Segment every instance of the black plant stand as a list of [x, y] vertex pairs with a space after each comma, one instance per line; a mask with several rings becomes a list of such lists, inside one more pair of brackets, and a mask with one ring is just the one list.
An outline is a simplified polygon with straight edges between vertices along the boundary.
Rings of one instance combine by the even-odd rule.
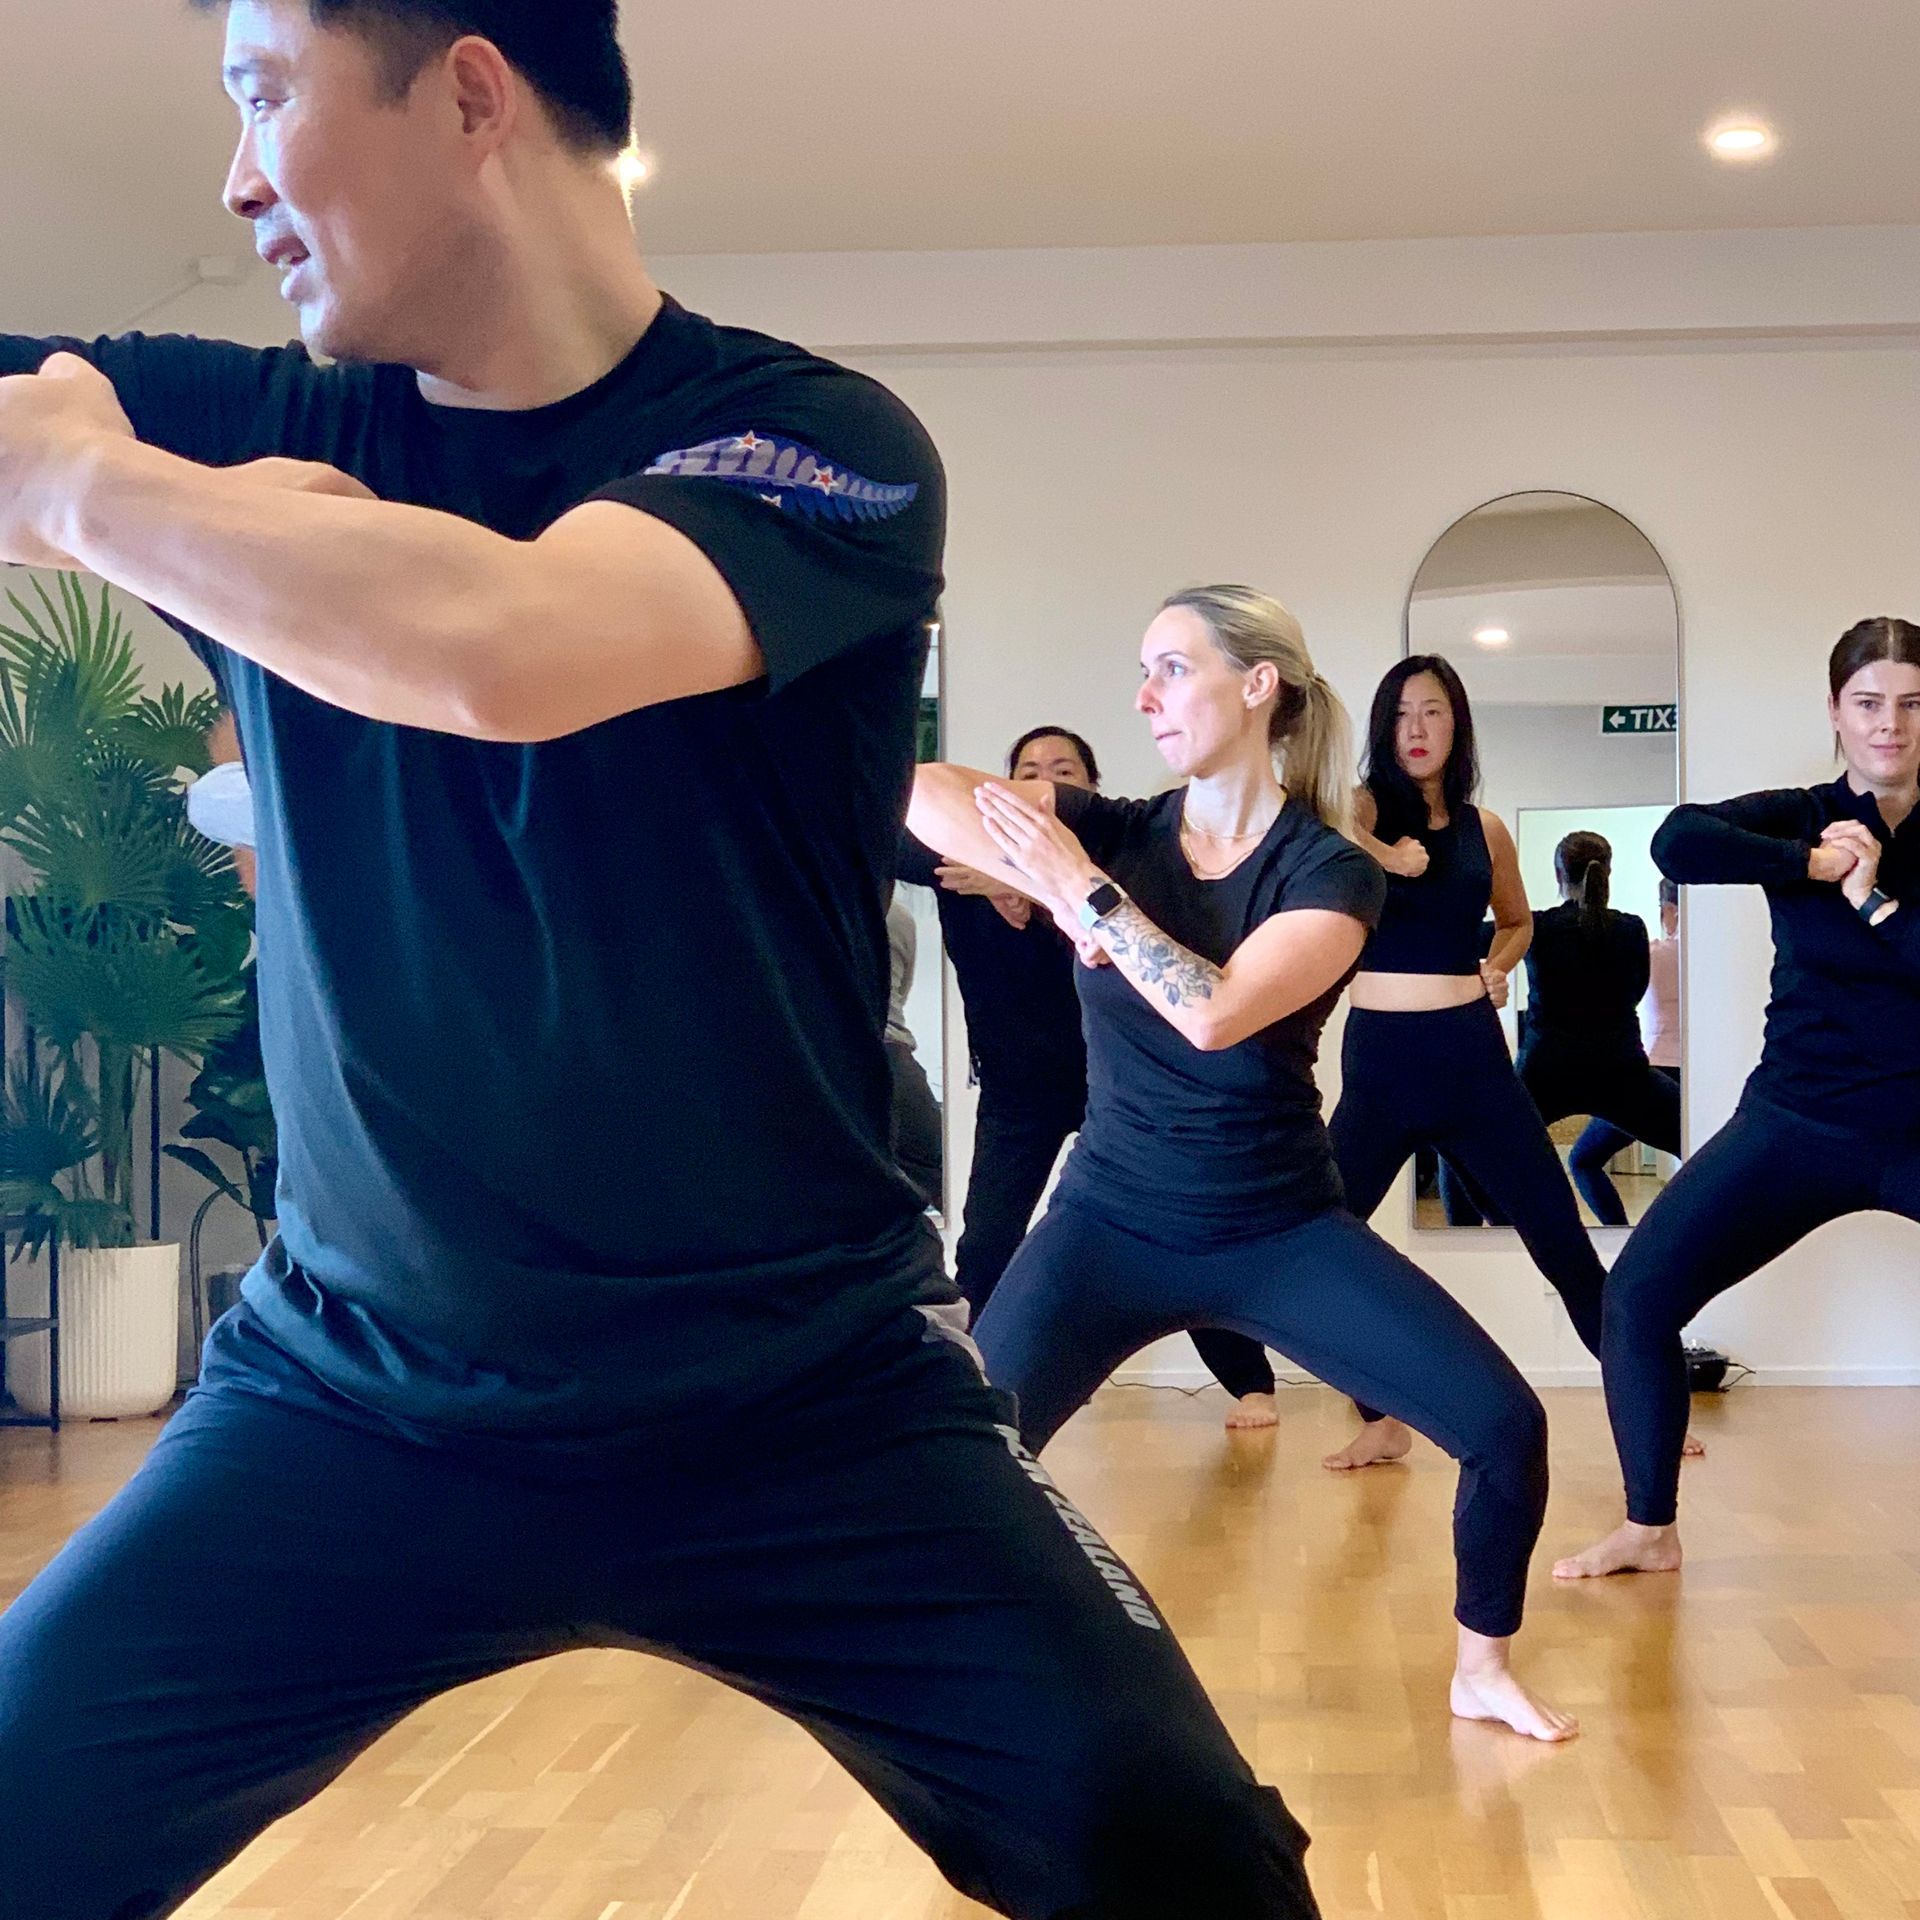
[[58, 1433], [61, 1423], [59, 1245], [50, 1241], [48, 1253], [48, 1312], [42, 1317], [14, 1317], [8, 1312], [7, 1237], [19, 1223], [11, 1218], [0, 1221], [0, 1347], [8, 1347], [18, 1339], [43, 1336], [48, 1342], [49, 1413], [43, 1417], [21, 1411], [10, 1397], [0, 1403], [0, 1428], [15, 1427], [42, 1428]]

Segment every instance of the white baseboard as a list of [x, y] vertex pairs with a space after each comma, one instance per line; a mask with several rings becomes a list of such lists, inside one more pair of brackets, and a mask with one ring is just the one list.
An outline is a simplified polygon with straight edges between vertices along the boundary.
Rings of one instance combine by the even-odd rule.
[[[1920, 1386], [1920, 1366], [1802, 1366], [1766, 1368], [1740, 1381], [1742, 1386], [1841, 1387], [1895, 1387]], [[1189, 1390], [1212, 1384], [1212, 1377], [1196, 1359], [1150, 1367], [1128, 1364], [1112, 1377], [1119, 1384], [1159, 1386]], [[1596, 1365], [1580, 1367], [1521, 1369], [1525, 1378], [1536, 1388], [1598, 1388], [1601, 1379]], [[1275, 1369], [1281, 1385], [1289, 1387], [1314, 1387], [1322, 1384], [1303, 1372]]]

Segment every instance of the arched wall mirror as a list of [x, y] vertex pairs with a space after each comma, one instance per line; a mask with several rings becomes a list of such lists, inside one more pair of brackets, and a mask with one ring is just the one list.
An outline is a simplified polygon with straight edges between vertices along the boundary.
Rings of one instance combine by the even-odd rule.
[[[1679, 1146], [1677, 1085], [1682, 1057], [1678, 905], [1651, 862], [1650, 839], [1679, 794], [1679, 626], [1676, 593], [1658, 551], [1630, 521], [1602, 503], [1571, 493], [1529, 490], [1492, 501], [1460, 518], [1438, 538], [1418, 568], [1405, 610], [1405, 652], [1444, 655], [1458, 670], [1471, 702], [1482, 770], [1481, 805], [1504, 819], [1516, 844], [1536, 937], [1526, 962], [1512, 974], [1504, 1024], [1591, 1226], [1636, 1221], [1673, 1171]], [[1427, 1155], [1416, 1167], [1413, 1223], [1422, 1230], [1506, 1225], [1460, 1172]], [[1637, 1049], [1674, 1095], [1639, 1084], [1623, 1066]], [[1603, 890], [1595, 866], [1592, 834], [1611, 851]]]

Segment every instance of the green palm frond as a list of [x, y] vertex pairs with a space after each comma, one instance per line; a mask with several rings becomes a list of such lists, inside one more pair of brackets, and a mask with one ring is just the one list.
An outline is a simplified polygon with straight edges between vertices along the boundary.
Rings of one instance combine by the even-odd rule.
[[55, 661], [45, 674], [23, 679], [0, 667], [0, 827], [10, 827], [32, 808], [58, 811], [81, 803], [90, 781], [91, 742], [80, 716], [76, 672], [71, 662]]
[[24, 1060], [14, 1063], [0, 1088], [0, 1179], [52, 1184], [56, 1177], [83, 1166], [99, 1151], [98, 1119], [89, 1094], [66, 1070], [43, 1059], [30, 1067]]
[[58, 898], [86, 916], [114, 906], [131, 915], [164, 916], [178, 851], [177, 801], [168, 778], [112, 747], [90, 757], [87, 786], [76, 800], [30, 806], [0, 838], [15, 849], [33, 870], [42, 893]]
[[57, 1188], [42, 1188], [34, 1183], [0, 1181], [0, 1209], [13, 1218], [17, 1235], [15, 1262], [41, 1257], [50, 1242], [78, 1249], [121, 1248], [136, 1245], [137, 1234], [129, 1209], [103, 1197], [86, 1194], [70, 1196]]
[[125, 751], [171, 778], [183, 770], [197, 777], [207, 771], [211, 763], [206, 738], [219, 719], [221, 710], [217, 696], [209, 692], [189, 696], [183, 686], [170, 685], [156, 698], [141, 698], [127, 717], [112, 730], [113, 741]]
[[71, 663], [81, 722], [89, 733], [104, 734], [133, 714], [140, 692], [140, 678], [131, 632], [103, 582], [97, 611], [89, 605], [84, 585], [76, 575], [62, 573], [54, 576], [58, 607], [38, 574], [30, 578], [38, 611], [11, 590], [6, 597], [20, 623], [17, 627], [0, 621], [0, 668], [29, 682], [50, 677], [59, 663]]
[[53, 1047], [70, 1052], [83, 1036], [142, 1055], [154, 1046], [195, 1061], [234, 1029], [244, 1013], [244, 995], [234, 978], [208, 972], [192, 949], [164, 933], [147, 932], [121, 918], [83, 923], [77, 915], [52, 910], [38, 896], [17, 904], [18, 931], [8, 957], [8, 981], [31, 1022]]
[[100, 1148], [99, 1118], [85, 1086], [67, 1067], [41, 1062], [32, 1067], [17, 1061], [0, 1085], [0, 1211], [11, 1219], [20, 1238], [18, 1257], [38, 1255], [52, 1239], [77, 1247], [122, 1246], [133, 1244], [134, 1224], [129, 1210], [88, 1191], [85, 1169]]
[[203, 908], [191, 916], [191, 931], [180, 934], [180, 942], [207, 976], [239, 987], [253, 947], [254, 925], [251, 904], [235, 889], [236, 897], [227, 903]]
[[[41, 1042], [42, 1074], [9, 1084], [0, 1099], [0, 1207], [24, 1220], [28, 1244], [131, 1245], [137, 1102], [155, 1049], [199, 1066], [246, 1022], [252, 918], [230, 854], [194, 830], [186, 818], [180, 775], [207, 769], [205, 735], [218, 721], [218, 700], [171, 684], [150, 698], [143, 691], [130, 630], [104, 585], [94, 598], [80, 580], [65, 574], [8, 594], [0, 612], [0, 841], [29, 867], [32, 889], [9, 903], [15, 930], [5, 957], [6, 990]], [[250, 1095], [238, 1073], [220, 1125], [238, 1137], [244, 1179], [228, 1182], [250, 1201], [270, 1164], [271, 1120], [243, 1108]]]
[[167, 851], [166, 917], [177, 926], [192, 928], [209, 948], [221, 954], [223, 971], [237, 973], [246, 960], [253, 922], [252, 906], [241, 886], [231, 851], [193, 829], [182, 802], [176, 809]]

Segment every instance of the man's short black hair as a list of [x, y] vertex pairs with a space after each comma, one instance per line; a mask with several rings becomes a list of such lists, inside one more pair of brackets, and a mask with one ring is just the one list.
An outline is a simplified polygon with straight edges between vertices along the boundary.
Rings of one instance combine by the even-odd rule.
[[[353, 30], [374, 48], [394, 98], [403, 97], [426, 63], [469, 34], [489, 40], [540, 94], [567, 143], [580, 152], [612, 155], [624, 150], [631, 136], [633, 104], [629, 69], [617, 35], [618, 0], [307, 0], [308, 14], [317, 27]], [[190, 0], [203, 11], [225, 4], [227, 0]]]

